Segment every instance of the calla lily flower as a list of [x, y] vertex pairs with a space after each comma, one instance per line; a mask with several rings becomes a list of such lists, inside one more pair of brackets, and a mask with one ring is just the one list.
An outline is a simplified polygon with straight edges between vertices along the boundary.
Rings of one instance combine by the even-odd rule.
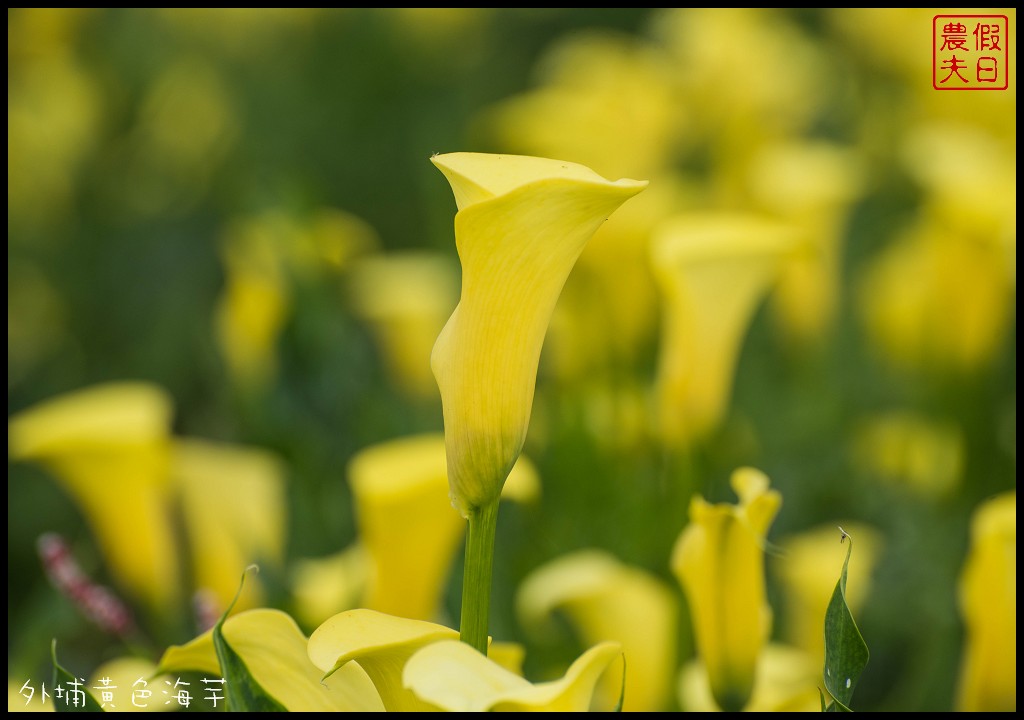
[[[356, 544], [328, 558], [302, 560], [292, 574], [298, 618], [314, 627], [337, 612], [359, 606], [405, 618], [425, 620], [437, 619], [454, 555], [464, 535], [466, 523], [451, 505], [446, 467], [445, 439], [440, 433], [408, 437], [376, 444], [356, 454], [348, 468], [359, 535]], [[540, 494], [539, 480], [533, 464], [524, 456], [520, 456], [503, 489], [502, 498], [528, 503]]]
[[433, 711], [437, 708], [420, 698], [403, 685], [402, 674], [407, 661], [422, 647], [444, 639], [458, 640], [458, 633], [450, 628], [423, 621], [401, 618], [365, 609], [345, 611], [330, 618], [314, 631], [307, 646], [309, 660], [329, 678], [339, 672], [356, 665], [368, 675], [387, 711]]
[[580, 712], [589, 711], [596, 682], [613, 661], [622, 654], [618, 643], [608, 642], [597, 645], [586, 652], [572, 664], [564, 676], [556, 681], [534, 684], [506, 670], [468, 645], [454, 640], [440, 640], [421, 648], [406, 662], [402, 675], [404, 685], [418, 697], [443, 710], [455, 712], [527, 712], [531, 711]]
[[[955, 423], [937, 421], [921, 414], [907, 411], [895, 411], [870, 417], [860, 423], [852, 439], [850, 456], [853, 462], [861, 471], [885, 482], [904, 486], [923, 497], [936, 499], [949, 496], [960, 484], [965, 462], [965, 444], [962, 431]], [[858, 539], [858, 554], [862, 552], [859, 533], [851, 533]]]
[[[263, 450], [193, 439], [175, 441], [172, 452], [171, 478], [180, 498], [184, 526], [191, 545], [195, 584], [198, 589], [212, 592], [219, 603], [218, 613], [230, 604], [237, 591], [237, 577], [251, 563], [267, 563], [280, 567], [284, 556], [286, 498], [282, 465], [277, 458]], [[240, 609], [260, 604], [258, 578], [246, 583], [236, 607]]]
[[[170, 432], [172, 402], [165, 392], [152, 384], [123, 382], [96, 386], [53, 399], [13, 417], [9, 425], [10, 451], [13, 459], [34, 460], [49, 468], [81, 508], [119, 585], [153, 607], [167, 612], [178, 601], [181, 584], [179, 548], [171, 517], [178, 502], [189, 541], [196, 588], [213, 592], [223, 608], [233, 599], [238, 575], [247, 565], [256, 562], [282, 563], [285, 535], [283, 508], [285, 504], [282, 470], [278, 461], [264, 451], [202, 441], [172, 439]], [[242, 605], [255, 603], [253, 590], [247, 590]]]
[[[321, 680], [322, 673], [311, 663], [306, 650], [308, 641], [292, 618], [278, 610], [254, 609], [231, 616], [223, 624], [223, 635], [228, 644], [244, 662], [252, 678], [272, 697], [289, 710], [314, 712], [331, 711], [374, 712], [383, 710], [379, 696], [365, 673], [357, 665], [350, 665]], [[169, 647], [160, 661], [158, 672], [171, 673], [186, 671], [199, 671], [223, 676], [213, 642], [211, 630], [185, 645]]]
[[[605, 641], [620, 643], [626, 662], [624, 711], [658, 712], [666, 708], [675, 664], [677, 625], [677, 603], [672, 591], [659, 580], [642, 570], [625, 565], [609, 554], [596, 550], [582, 550], [552, 561], [532, 573], [519, 588], [516, 601], [520, 621], [525, 627], [545, 632], [549, 629], [552, 614], [562, 611], [578, 632], [584, 645]], [[622, 686], [621, 673], [610, 669], [599, 687], [599, 706], [608, 709], [617, 703]]]
[[430, 370], [430, 353], [437, 336], [458, 301], [458, 278], [456, 268], [447, 258], [424, 252], [407, 252], [370, 256], [354, 261], [347, 273], [353, 311], [370, 324], [392, 377], [398, 386], [413, 397], [436, 397], [436, 383]]
[[610, 182], [581, 165], [539, 158], [471, 153], [454, 153], [431, 158], [450, 182], [459, 210], [455, 222], [456, 241], [463, 270], [461, 300], [436, 342], [430, 362], [441, 392], [447, 448], [449, 480], [455, 505], [464, 516], [497, 500], [504, 482], [523, 446], [529, 422], [542, 343], [558, 295], [584, 245], [612, 211], [647, 185], [643, 182], [624, 180]]
[[959, 585], [959, 603], [966, 627], [966, 637], [956, 704], [958, 710], [972, 712], [999, 711], [1016, 712], [1016, 668], [1016, 491], [998, 496], [982, 504], [972, 517], [970, 547]]
[[[360, 541], [369, 558], [369, 575], [364, 607], [400, 617], [424, 620], [435, 619], [455, 553], [464, 536], [466, 523], [454, 509], [450, 500], [444, 436], [431, 434], [404, 438], [374, 445], [358, 453], [349, 464], [349, 478], [353, 496]], [[540, 493], [537, 473], [528, 459], [521, 456], [509, 476], [503, 497], [524, 501], [534, 498]]]
[[759, 655], [771, 632], [771, 611], [766, 599], [764, 560], [765, 536], [782, 503], [780, 493], [769, 489], [769, 480], [763, 473], [751, 468], [740, 468], [733, 473], [730, 483], [740, 499], [740, 505], [710, 504], [697, 495], [690, 503], [690, 524], [682, 533], [673, 550], [671, 565], [686, 594], [691, 612], [698, 655], [707, 669], [711, 689], [717, 703], [723, 710], [738, 711], [747, 705], [753, 691]]
[[836, 313], [841, 282], [840, 261], [847, 218], [853, 201], [861, 195], [865, 184], [862, 163], [853, 150], [823, 142], [781, 142], [764, 148], [753, 160], [750, 172], [751, 195], [759, 208], [799, 227], [805, 240], [805, 251], [794, 256], [784, 269], [776, 292], [773, 296], [773, 308], [790, 336], [804, 342], [820, 339], [833, 321]]
[[46, 401], [11, 418], [9, 426], [9, 451], [12, 459], [37, 461], [48, 469], [79, 506], [101, 548], [112, 573], [120, 585], [155, 608], [168, 609], [178, 598], [177, 555], [169, 511], [171, 495], [169, 483], [171, 400], [160, 388], [144, 383], [120, 382], [92, 387]]
[[846, 546], [836, 542], [837, 524], [845, 529], [856, 541], [856, 550], [852, 553], [848, 568], [848, 582], [845, 595], [845, 601], [856, 618], [871, 589], [871, 575], [881, 550], [882, 542], [877, 530], [861, 523], [842, 521], [815, 528], [779, 541], [782, 552], [772, 557], [771, 568], [783, 586], [783, 598], [785, 639], [792, 645], [806, 652], [813, 662], [820, 680], [820, 669], [825, 666], [823, 620], [838, 577], [836, 568], [842, 568], [846, 553]]
[[[743, 709], [748, 712], [820, 712], [821, 664], [813, 661], [812, 656], [796, 648], [774, 643], [766, 646], [758, 658], [756, 678], [750, 700]], [[715, 712], [720, 710], [710, 691], [707, 670], [698, 659], [687, 664], [680, 673], [678, 688], [680, 705], [686, 712]], [[821, 617], [817, 617], [820, 633]]]
[[665, 302], [664, 330], [658, 365], [657, 390], [661, 434], [668, 447], [686, 448], [712, 431], [727, 412], [734, 372], [742, 340], [759, 302], [778, 279], [785, 263], [797, 247], [797, 235], [791, 227], [748, 215], [715, 215], [679, 216], [663, 224], [653, 238], [653, 263]]

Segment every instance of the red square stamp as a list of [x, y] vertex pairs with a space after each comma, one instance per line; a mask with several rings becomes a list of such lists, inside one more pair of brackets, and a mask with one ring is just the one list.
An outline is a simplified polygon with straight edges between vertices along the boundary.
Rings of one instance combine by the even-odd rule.
[[1008, 17], [1004, 15], [936, 15], [933, 19], [933, 87], [938, 90], [1007, 90], [1009, 85]]

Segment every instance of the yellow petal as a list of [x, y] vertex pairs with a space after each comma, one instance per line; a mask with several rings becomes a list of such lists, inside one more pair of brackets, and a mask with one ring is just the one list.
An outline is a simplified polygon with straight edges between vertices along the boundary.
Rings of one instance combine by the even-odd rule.
[[[404, 618], [427, 620], [436, 618], [454, 557], [465, 533], [465, 523], [450, 501], [444, 435], [431, 434], [404, 438], [377, 444], [359, 452], [349, 464], [349, 478], [352, 489], [360, 541], [368, 555], [370, 572], [364, 607]], [[521, 457], [510, 476], [508, 496], [514, 499], [530, 499], [538, 494], [537, 474], [527, 459]]]
[[[626, 662], [625, 699], [624, 711], [658, 712], [666, 707], [675, 662], [677, 626], [677, 601], [668, 587], [645, 571], [624, 565], [611, 555], [599, 550], [582, 550], [557, 559], [536, 570], [524, 581], [517, 594], [517, 611], [523, 625], [541, 633], [548, 631], [552, 614], [563, 611], [586, 645], [604, 641], [614, 641], [620, 643]], [[598, 708], [610, 709], [617, 703], [622, 686], [621, 669], [610, 669], [598, 689]]]
[[308, 655], [313, 664], [330, 677], [356, 663], [370, 677], [387, 711], [427, 711], [437, 709], [420, 699], [402, 685], [402, 671], [409, 658], [422, 647], [442, 639], [458, 639], [458, 633], [446, 627], [427, 622], [396, 617], [365, 609], [358, 609], [341, 613], [329, 619], [314, 631], [308, 643]]
[[861, 523], [844, 521], [837, 521], [780, 540], [781, 552], [772, 557], [771, 567], [783, 586], [784, 629], [786, 641], [810, 654], [818, 668], [824, 667], [824, 644], [823, 619], [847, 552], [846, 545], [839, 542], [840, 535], [837, 525], [843, 527], [854, 539], [856, 547], [850, 558], [846, 601], [855, 617], [870, 592], [871, 576], [882, 546], [878, 531]]
[[[284, 555], [286, 503], [283, 469], [279, 461], [268, 452], [252, 448], [192, 439], [176, 441], [173, 445], [171, 475], [181, 498], [184, 524], [191, 547], [196, 588], [213, 592], [220, 603], [218, 613], [229, 605], [237, 590], [238, 578], [250, 564], [268, 563], [279, 566]], [[259, 604], [260, 593], [258, 582], [247, 582], [237, 607], [241, 609]]]
[[662, 343], [658, 363], [657, 389], [661, 432], [669, 446], [686, 446], [708, 434], [719, 424], [728, 409], [734, 372], [746, 330], [760, 301], [778, 278], [787, 258], [792, 255], [798, 244], [794, 229], [765, 219], [740, 215], [677, 216], [660, 227], [653, 240], [653, 261], [665, 303]]
[[36, 461], [48, 468], [80, 507], [97, 540], [112, 573], [124, 588], [152, 605], [167, 609], [178, 595], [178, 563], [170, 519], [167, 476], [169, 437], [172, 406], [170, 398], [158, 387], [142, 383], [121, 382], [95, 386], [46, 401], [11, 418], [9, 429], [9, 451], [13, 459]]
[[457, 153], [432, 158], [449, 180], [460, 210], [456, 217], [456, 241], [463, 269], [461, 300], [436, 342], [430, 362], [441, 391], [447, 443], [449, 479], [455, 504], [463, 515], [495, 500], [524, 443], [530, 415], [542, 342], [561, 288], [588, 239], [615, 208], [645, 187], [645, 183], [626, 180], [608, 182], [585, 167], [570, 163], [527, 157]]
[[[322, 673], [311, 663], [307, 653], [307, 640], [292, 618], [279, 610], [255, 609], [234, 615], [225, 621], [223, 630], [226, 641], [245, 663], [251, 675], [267, 693], [291, 711], [345, 711], [366, 712], [381, 711], [383, 707], [372, 683], [358, 666], [348, 666], [321, 681]], [[222, 675], [214, 648], [211, 631], [182, 646], [172, 646], [164, 654], [158, 669], [162, 672], [197, 671]]]
[[441, 709], [456, 712], [472, 712], [495, 711], [514, 712], [535, 711], [580, 712], [589, 710], [595, 683], [608, 666], [621, 654], [620, 646], [611, 642], [596, 645], [578, 658], [560, 680], [535, 685], [504, 669], [465, 643], [449, 640], [432, 643], [417, 651], [404, 666], [403, 679], [404, 685], [423, 700]]
[[[820, 712], [820, 700], [818, 689], [821, 684], [821, 664], [813, 661], [812, 656], [797, 649], [778, 644], [768, 644], [758, 659], [757, 676], [750, 700], [744, 709], [748, 712]], [[689, 712], [715, 712], [720, 710], [710, 691], [707, 672], [701, 661], [691, 661], [680, 672], [678, 689], [681, 708]]]
[[974, 513], [971, 526], [971, 545], [959, 584], [959, 600], [966, 627], [966, 635], [956, 709], [971, 712], [998, 711], [1016, 711], [1016, 616], [1016, 491], [997, 496], [982, 504]]
[[723, 504], [711, 505], [696, 496], [691, 505], [691, 522], [681, 535], [673, 551], [671, 567], [682, 584], [689, 603], [698, 653], [708, 671], [712, 692], [720, 707], [727, 710], [740, 710], [747, 704], [754, 686], [758, 656], [770, 633], [771, 615], [766, 596], [764, 562], [765, 534], [781, 503], [781, 495], [767, 487], [767, 477], [755, 470], [743, 468], [733, 474], [732, 485], [742, 499], [739, 506]]

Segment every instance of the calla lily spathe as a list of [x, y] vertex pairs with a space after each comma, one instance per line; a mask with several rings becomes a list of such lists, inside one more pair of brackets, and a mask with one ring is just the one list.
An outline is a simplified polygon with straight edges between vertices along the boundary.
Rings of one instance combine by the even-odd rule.
[[375, 687], [387, 712], [405, 711], [420, 712], [437, 710], [432, 704], [421, 699], [403, 685], [402, 674], [407, 661], [421, 648], [440, 640], [458, 640], [458, 633], [450, 628], [428, 622], [397, 617], [365, 609], [357, 609], [343, 612], [330, 618], [314, 631], [307, 646], [309, 660], [324, 673], [325, 679], [355, 664], [367, 674]]
[[[549, 634], [553, 614], [564, 613], [585, 646], [604, 641], [620, 642], [626, 662], [624, 711], [659, 712], [667, 706], [672, 676], [675, 666], [678, 615], [677, 600], [670, 589], [662, 581], [643, 570], [626, 565], [610, 554], [597, 550], [580, 550], [551, 561], [530, 574], [519, 588], [516, 599], [517, 613], [524, 627]], [[611, 667], [598, 688], [599, 707], [609, 709], [616, 704], [623, 686], [621, 674]]]
[[[349, 462], [348, 471], [359, 537], [355, 544], [328, 558], [303, 560], [294, 568], [293, 581], [299, 619], [314, 627], [338, 612], [359, 606], [409, 619], [437, 620], [454, 556], [467, 525], [450, 503], [444, 435], [426, 434], [395, 439], [364, 448]], [[526, 456], [519, 457], [501, 493], [505, 500], [528, 502], [539, 496], [540, 484], [535, 468]]]
[[756, 216], [736, 214], [679, 215], [659, 227], [652, 241], [654, 269], [665, 300], [664, 328], [658, 364], [657, 387], [660, 432], [667, 447], [685, 448], [704, 437], [718, 425], [727, 411], [735, 368], [744, 334], [760, 301], [778, 279], [785, 263], [799, 246], [796, 231], [790, 226]]
[[167, 610], [178, 598], [177, 556], [169, 509], [171, 494], [168, 472], [170, 462], [172, 401], [164, 391], [147, 383], [120, 382], [94, 386], [43, 402], [16, 415], [9, 422], [9, 452], [12, 459], [38, 462], [51, 471], [82, 511], [93, 532], [112, 573], [121, 586], [153, 607]]
[[[279, 610], [260, 608], [239, 613], [228, 618], [222, 628], [225, 640], [245, 664], [251, 676], [265, 692], [290, 711], [322, 712], [329, 711], [373, 712], [384, 710], [373, 684], [360, 667], [351, 664], [326, 678], [311, 662], [307, 654], [307, 639], [292, 618]], [[168, 648], [160, 661], [158, 672], [169, 673], [196, 671], [223, 675], [210, 630], [188, 643]]]
[[[466, 524], [449, 502], [444, 436], [429, 434], [398, 439], [374, 445], [359, 452], [349, 464], [349, 478], [354, 499], [360, 542], [367, 552], [370, 563], [367, 592], [363, 607], [410, 619], [429, 620], [436, 619], [453, 557], [465, 533]], [[540, 490], [537, 474], [528, 459], [521, 456], [510, 474], [503, 497], [524, 500], [535, 498]]]
[[447, 449], [449, 480], [454, 504], [464, 516], [497, 500], [503, 483], [523, 447], [530, 416], [542, 343], [558, 296], [575, 262], [588, 240], [612, 211], [647, 185], [643, 181], [621, 180], [612, 183], [581, 165], [540, 158], [456, 152], [431, 158], [449, 180], [459, 209], [455, 221], [456, 242], [463, 270], [461, 300], [436, 341], [430, 362], [441, 392]]
[[404, 685], [419, 697], [440, 709], [455, 712], [582, 712], [590, 710], [596, 683], [605, 671], [621, 653], [619, 645], [613, 642], [601, 643], [588, 650], [573, 663], [562, 678], [550, 682], [534, 684], [507, 670], [464, 643], [452, 640], [443, 640], [426, 646], [415, 653], [406, 664], [402, 673]]
[[972, 518], [970, 548], [959, 583], [959, 603], [966, 627], [966, 634], [956, 706], [958, 710], [970, 712], [1016, 712], [1016, 668], [1016, 492], [1012, 491], [988, 500], [977, 509]]
[[781, 494], [769, 488], [769, 480], [762, 472], [751, 468], [740, 468], [732, 474], [731, 485], [740, 499], [740, 505], [710, 504], [698, 495], [691, 500], [690, 523], [675, 545], [671, 561], [672, 569], [681, 582], [689, 603], [698, 654], [706, 667], [714, 699], [723, 710], [738, 711], [746, 706], [753, 692], [759, 655], [771, 632], [771, 610], [767, 603], [764, 562], [765, 536], [781, 505]]
[[[283, 468], [267, 451], [226, 444], [174, 438], [171, 434], [172, 400], [160, 387], [142, 382], [119, 382], [94, 386], [47, 401], [12, 417], [9, 428], [9, 449], [13, 459], [37, 461], [49, 469], [80, 507], [119, 586], [151, 606], [168, 612], [180, 598], [182, 564], [173, 516], [179, 503], [192, 556], [189, 567], [195, 574], [195, 588], [213, 592], [221, 608], [230, 603], [236, 588], [234, 579], [251, 562], [281, 563], [285, 538]], [[242, 600], [243, 606], [255, 604], [259, 584], [251, 584]]]

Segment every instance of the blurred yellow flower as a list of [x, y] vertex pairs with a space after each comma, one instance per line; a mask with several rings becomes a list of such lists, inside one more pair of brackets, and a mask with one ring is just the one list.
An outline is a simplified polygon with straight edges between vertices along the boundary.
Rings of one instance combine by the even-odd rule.
[[[837, 523], [831, 523], [780, 540], [781, 552], [772, 557], [771, 568], [783, 585], [783, 635], [787, 642], [805, 652], [817, 671], [818, 683], [824, 663], [824, 617], [846, 555], [846, 546], [837, 542]], [[848, 582], [845, 598], [855, 618], [871, 590], [871, 575], [881, 550], [881, 540], [877, 531], [861, 523], [843, 521], [839, 523], [856, 541], [856, 551], [852, 554], [848, 569]]]
[[[269, 609], [254, 609], [228, 617], [223, 626], [223, 635], [228, 644], [243, 661], [254, 680], [272, 697], [291, 712], [351, 711], [356, 712], [375, 712], [383, 709], [379, 696], [366, 674], [357, 665], [350, 665], [324, 678], [307, 656], [307, 640], [292, 618], [280, 611]], [[160, 660], [158, 671], [168, 673], [195, 671], [223, 675], [212, 638], [212, 630], [184, 645], [169, 647]]]
[[[193, 439], [175, 441], [172, 452], [171, 478], [180, 499], [183, 523], [189, 542], [196, 589], [213, 592], [218, 602], [218, 614], [230, 604], [238, 588], [238, 576], [252, 563], [266, 563], [279, 569], [283, 563], [286, 538], [286, 497], [283, 468], [276, 456], [259, 449]], [[260, 604], [260, 586], [256, 577], [246, 583], [235, 608], [240, 609]]]
[[647, 185], [633, 180], [607, 181], [583, 166], [541, 158], [456, 152], [431, 159], [450, 181], [459, 210], [456, 219], [456, 241], [463, 269], [461, 301], [438, 338], [430, 362], [441, 391], [447, 448], [449, 480], [455, 505], [464, 516], [496, 501], [506, 478], [522, 448], [529, 423], [541, 346], [558, 295], [585, 243], [612, 211]]
[[675, 102], [674, 70], [668, 56], [655, 44], [606, 31], [591, 31], [572, 34], [555, 45], [540, 62], [540, 88], [503, 101], [483, 116], [483, 123], [491, 128], [500, 146], [520, 152], [547, 157], [563, 157], [587, 166], [606, 176], [648, 176], [670, 165], [675, 144], [684, 133], [682, 104]]
[[786, 262], [797, 249], [797, 233], [788, 226], [754, 216], [731, 214], [677, 216], [659, 227], [652, 242], [655, 273], [664, 298], [663, 337], [658, 361], [657, 382], [658, 419], [661, 436], [668, 447], [685, 448], [707, 436], [720, 423], [728, 408], [734, 372], [743, 337], [759, 302], [778, 279]]
[[458, 633], [446, 627], [423, 621], [396, 617], [365, 609], [345, 611], [330, 618], [314, 631], [307, 646], [308, 658], [329, 678], [341, 671], [357, 666], [368, 675], [377, 691], [385, 709], [390, 712], [403, 711], [419, 712], [437, 710], [433, 705], [423, 700], [403, 685], [402, 674], [407, 661], [422, 647], [444, 639], [458, 640]]
[[847, 220], [852, 203], [864, 192], [865, 172], [861, 158], [851, 149], [821, 141], [789, 141], [767, 145], [752, 158], [750, 170], [750, 195], [758, 208], [794, 225], [805, 240], [804, 252], [796, 254], [785, 267], [773, 299], [774, 308], [789, 336], [804, 342], [818, 340], [834, 321], [840, 292], [840, 261]]
[[966, 627], [966, 634], [956, 706], [958, 710], [970, 712], [1001, 711], [1016, 712], [1016, 492], [1012, 491], [988, 500], [975, 510], [971, 525], [970, 547], [960, 580], [959, 603]]
[[[181, 598], [183, 569], [172, 516], [179, 504], [190, 550], [188, 570], [194, 573], [194, 588], [212, 591], [223, 608], [234, 597], [238, 577], [248, 564], [258, 561], [280, 564], [283, 560], [285, 536], [285, 502], [282, 469], [278, 461], [266, 451], [197, 440], [179, 440], [171, 437], [172, 400], [160, 387], [142, 382], [117, 382], [91, 387], [49, 400], [12, 417], [9, 426], [9, 449], [12, 459], [35, 461], [48, 468], [80, 507], [118, 584], [153, 608], [169, 612]], [[259, 591], [249, 589], [242, 604], [254, 603]]]
[[179, 599], [178, 562], [170, 514], [172, 491], [169, 483], [171, 399], [163, 390], [145, 383], [121, 382], [95, 386], [45, 401], [12, 417], [9, 423], [9, 452], [12, 459], [38, 462], [49, 470], [79, 506], [99, 544], [111, 572], [120, 585], [152, 607], [166, 611]]
[[506, 670], [465, 643], [453, 640], [441, 640], [421, 648], [406, 662], [402, 675], [403, 684], [420, 698], [445, 711], [458, 712], [584, 712], [590, 710], [595, 684], [604, 671], [622, 654], [618, 643], [608, 642], [599, 644], [587, 651], [576, 660], [561, 679], [550, 682], [534, 684]]
[[[666, 709], [675, 664], [678, 612], [676, 599], [671, 590], [659, 580], [643, 570], [625, 565], [609, 554], [596, 550], [580, 550], [557, 559], [532, 572], [519, 588], [516, 599], [517, 613], [524, 627], [543, 633], [549, 631], [551, 615], [563, 611], [578, 633], [583, 644], [588, 645], [603, 641], [615, 641], [621, 645], [626, 664], [624, 711], [657, 712]], [[617, 703], [622, 686], [621, 670], [610, 669], [597, 692], [598, 708], [610, 709]]]
[[[748, 712], [820, 712], [821, 663], [815, 663], [811, 656], [799, 649], [773, 643], [765, 646], [757, 661], [756, 678], [750, 700], [743, 709]], [[687, 664], [680, 673], [678, 687], [680, 706], [686, 712], [716, 712], [720, 710], [710, 691], [707, 671], [698, 659]], [[819, 623], [819, 633], [824, 620]]]
[[294, 283], [315, 278], [327, 271], [344, 269], [356, 257], [375, 248], [379, 242], [373, 229], [358, 217], [337, 209], [321, 208], [307, 218], [297, 218], [278, 210], [269, 210], [255, 216], [233, 221], [226, 230], [222, 242], [222, 256], [225, 269], [224, 289], [215, 309], [215, 326], [216, 338], [231, 376], [243, 389], [259, 389], [275, 377], [277, 366], [277, 341], [291, 311]]
[[[455, 553], [464, 536], [466, 523], [451, 505], [443, 434], [427, 434], [386, 441], [363, 449], [352, 458], [348, 470], [359, 536], [356, 544], [338, 554], [322, 560], [303, 560], [293, 578], [300, 619], [313, 625], [340, 611], [359, 606], [400, 617], [421, 620], [437, 620]], [[502, 491], [502, 498], [528, 503], [540, 494], [537, 472], [527, 457], [520, 456]]]
[[971, 371], [983, 366], [994, 357], [1010, 328], [1014, 306], [1015, 276], [1010, 272], [1004, 250], [991, 242], [980, 242], [944, 224], [925, 219], [903, 234], [867, 265], [857, 288], [859, 309], [869, 338], [897, 366], [913, 369], [934, 369], [950, 371]]
[[671, 566], [682, 585], [688, 600], [698, 654], [707, 670], [712, 694], [722, 710], [738, 711], [746, 706], [753, 692], [759, 656], [771, 632], [771, 614], [766, 595], [764, 561], [765, 536], [782, 502], [779, 492], [769, 489], [769, 478], [753, 468], [740, 468], [732, 474], [731, 485], [740, 499], [740, 505], [710, 504], [698, 496], [693, 498], [690, 509], [690, 523], [680, 536], [672, 553]]
[[445, 257], [425, 252], [409, 251], [368, 256], [354, 261], [348, 270], [347, 277], [353, 312], [370, 324], [392, 377], [398, 386], [413, 397], [435, 397], [436, 385], [430, 366], [430, 354], [436, 338], [458, 301], [458, 277], [456, 267]]
[[[965, 444], [962, 431], [955, 423], [934, 421], [918, 413], [906, 411], [894, 411], [867, 418], [859, 424], [852, 439], [850, 453], [855, 467], [884, 481], [902, 485], [925, 497], [934, 498], [948, 497], [960, 484], [965, 462]], [[851, 532], [858, 541], [858, 554], [863, 552], [859, 534]]]

